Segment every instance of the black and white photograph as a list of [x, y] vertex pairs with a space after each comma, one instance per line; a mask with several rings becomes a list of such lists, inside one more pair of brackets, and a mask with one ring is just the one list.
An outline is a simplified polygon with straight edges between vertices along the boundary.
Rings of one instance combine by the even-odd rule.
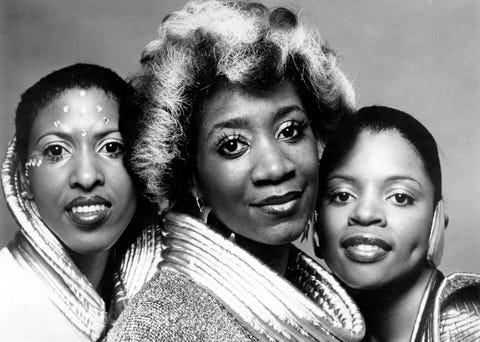
[[0, 3], [0, 143], [2, 192], [0, 203], [0, 341], [71, 341], [75, 342], [158, 341], [276, 341], [413, 342], [480, 341], [480, 3], [476, 0], [257, 0], [83, 0], [5, 0]]

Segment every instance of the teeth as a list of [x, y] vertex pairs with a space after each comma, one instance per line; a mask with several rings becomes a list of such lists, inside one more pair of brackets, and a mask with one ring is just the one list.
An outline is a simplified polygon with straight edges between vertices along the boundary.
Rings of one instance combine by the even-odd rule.
[[371, 252], [379, 250], [380, 248], [379, 246], [373, 245], [361, 244], [359, 245], [358, 245], [353, 246], [357, 249], [361, 251], [367, 252]]
[[72, 208], [72, 212], [75, 213], [90, 213], [99, 211], [103, 211], [107, 208], [106, 207], [103, 203], [99, 205], [81, 206], [77, 206]]

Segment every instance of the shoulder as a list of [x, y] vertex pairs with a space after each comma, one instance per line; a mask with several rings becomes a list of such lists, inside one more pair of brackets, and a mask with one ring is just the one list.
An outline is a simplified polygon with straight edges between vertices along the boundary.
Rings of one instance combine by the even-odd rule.
[[88, 337], [75, 328], [46, 295], [38, 280], [31, 274], [25, 271], [22, 267], [14, 258], [8, 248], [2, 248], [0, 252], [0, 270], [2, 274], [0, 284], [0, 341], [89, 341]]
[[191, 280], [175, 272], [161, 270], [153, 277], [137, 295], [133, 297], [108, 335], [108, 341], [148, 341], [152, 340], [171, 341], [216, 341], [220, 340], [237, 341], [251, 341], [250, 335], [246, 332], [229, 312], [225, 309], [210, 295], [206, 291]]
[[458, 340], [470, 340], [468, 341], [480, 340], [480, 274], [468, 273], [454, 273], [445, 278], [440, 286], [435, 303], [437, 318], [436, 316], [437, 323], [439, 320], [439, 326], [441, 341]]

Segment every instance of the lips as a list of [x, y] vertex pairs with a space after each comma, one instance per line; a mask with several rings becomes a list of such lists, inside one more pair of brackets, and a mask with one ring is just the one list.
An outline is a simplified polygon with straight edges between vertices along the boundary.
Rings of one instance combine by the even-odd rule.
[[361, 235], [356, 235], [347, 238], [341, 242], [341, 247], [344, 248], [347, 257], [354, 261], [362, 263], [372, 263], [378, 261], [382, 259], [386, 256], [388, 252], [392, 250], [392, 246], [388, 243], [380, 238], [376, 237]]
[[103, 222], [107, 217], [110, 212], [112, 203], [99, 196], [92, 196], [90, 197], [79, 197], [70, 202], [65, 208], [65, 210], [69, 218], [78, 226], [82, 228], [90, 228]]
[[276, 195], [267, 197], [259, 201], [258, 201], [251, 205], [258, 208], [265, 213], [269, 215], [283, 216], [287, 216], [296, 211], [302, 195], [303, 191], [292, 191], [286, 193], [282, 195]]

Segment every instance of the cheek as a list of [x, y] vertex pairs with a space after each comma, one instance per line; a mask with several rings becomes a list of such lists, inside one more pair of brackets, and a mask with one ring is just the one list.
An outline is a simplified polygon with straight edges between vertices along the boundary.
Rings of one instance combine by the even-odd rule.
[[319, 236], [321, 240], [320, 243], [326, 246], [331, 246], [336, 245], [336, 241], [342, 229], [341, 224], [343, 221], [339, 212], [328, 208], [320, 208], [319, 215]]
[[54, 170], [44, 166], [40, 166], [34, 170], [30, 169], [30, 183], [34, 198], [35, 201], [38, 206], [43, 206], [44, 203], [55, 203], [59, 197], [59, 193], [64, 189], [68, 188], [68, 184], [65, 184], [66, 180], [66, 175], [58, 170]]
[[229, 160], [220, 162], [210, 158], [211, 159], [206, 159], [198, 164], [199, 175], [199, 185], [204, 196], [208, 203], [226, 201], [224, 204], [227, 205], [229, 200], [242, 197], [244, 191], [247, 187], [248, 175], [248, 171], [244, 168], [247, 166], [243, 162]]
[[398, 221], [396, 226], [401, 228], [398, 231], [399, 239], [404, 247], [407, 249], [406, 253], [410, 253], [414, 250], [419, 249], [426, 249], [428, 245], [428, 241], [430, 232], [430, 221], [428, 217], [422, 216], [410, 216], [412, 217], [407, 217]]
[[316, 142], [311, 138], [304, 143], [293, 147], [290, 152], [291, 157], [298, 169], [299, 169], [306, 175], [310, 178], [317, 180], [318, 178], [319, 166], [318, 151]]
[[105, 178], [110, 181], [110, 187], [112, 192], [115, 193], [116, 199], [118, 202], [123, 203], [124, 207], [135, 210], [136, 206], [136, 191], [133, 182], [131, 178], [122, 165], [120, 170], [118, 166], [113, 166], [110, 168], [111, 172], [107, 173]]

